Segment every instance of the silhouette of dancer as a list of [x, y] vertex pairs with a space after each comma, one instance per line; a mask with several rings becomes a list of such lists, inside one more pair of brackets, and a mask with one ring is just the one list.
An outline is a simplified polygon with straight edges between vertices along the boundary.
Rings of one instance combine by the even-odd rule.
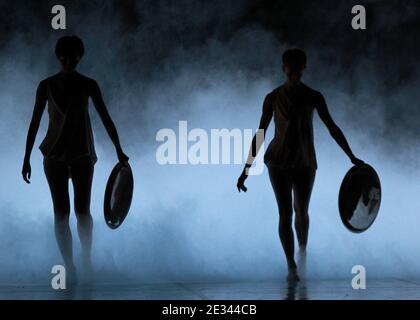
[[82, 261], [83, 269], [88, 276], [91, 270], [91, 253], [93, 224], [90, 209], [91, 188], [95, 162], [97, 160], [88, 109], [88, 100], [90, 96], [97, 111], [115, 147], [120, 162], [126, 162], [129, 158], [123, 153], [115, 126], [108, 112], [102, 97], [100, 89], [96, 81], [80, 74], [75, 69], [84, 53], [84, 45], [80, 38], [73, 36], [66, 36], [59, 39], [56, 45], [55, 53], [61, 65], [60, 72], [40, 82], [36, 95], [36, 100], [28, 133], [22, 172], [23, 179], [29, 184], [31, 175], [30, 157], [43, 112], [48, 101], [49, 124], [47, 134], [39, 147], [44, 157], [44, 169], [51, 193], [54, 211], [54, 223], [56, 240], [65, 264], [68, 279], [73, 282], [77, 282], [76, 270], [73, 262], [72, 237], [69, 225], [70, 203], [69, 199], [68, 180], [72, 180], [74, 195], [74, 208], [77, 220], [77, 228], [82, 248]]
[[259, 129], [252, 142], [247, 162], [238, 180], [237, 185], [238, 190], [246, 192], [245, 181], [248, 175], [248, 170], [251, 166], [264, 139], [257, 139], [258, 133], [265, 138], [265, 132], [274, 115], [275, 134], [264, 155], [264, 161], [267, 166], [271, 183], [274, 191], [279, 211], [279, 235], [286, 257], [288, 265], [288, 281], [298, 281], [299, 277], [294, 257], [294, 236], [292, 228], [293, 208], [295, 212], [295, 229], [299, 245], [299, 256], [303, 266], [305, 262], [309, 223], [308, 208], [316, 171], [317, 164], [313, 140], [313, 109], [317, 110], [320, 117], [328, 129], [332, 137], [348, 156], [353, 164], [360, 165], [364, 162], [355, 157], [341, 130], [334, 122], [329, 112], [324, 98], [321, 93], [312, 89], [300, 81], [306, 65], [306, 53], [299, 49], [291, 49], [284, 52], [282, 57], [283, 63], [283, 70], [287, 77], [287, 81], [281, 86], [269, 93], [265, 98]]

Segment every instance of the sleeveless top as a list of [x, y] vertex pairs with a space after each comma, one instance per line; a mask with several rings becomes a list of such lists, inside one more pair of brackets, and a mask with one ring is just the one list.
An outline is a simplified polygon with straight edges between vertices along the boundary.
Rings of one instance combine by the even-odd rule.
[[90, 160], [94, 163], [98, 160], [95, 152], [93, 135], [88, 109], [88, 104], [89, 94], [85, 79], [86, 78], [79, 74], [73, 80], [70, 88], [65, 88], [67, 97], [58, 103], [57, 98], [57, 94], [63, 94], [60, 90], [59, 75], [54, 76], [45, 80], [48, 105], [49, 123], [46, 135], [39, 148], [46, 159], [62, 161], [69, 163], [75, 162], [81, 160]]
[[275, 128], [275, 134], [266, 151], [264, 157], [265, 164], [271, 166], [275, 166], [286, 169], [305, 167], [317, 169], [317, 163], [314, 145], [313, 128], [313, 113], [315, 106], [315, 99], [316, 91], [301, 83], [292, 87], [287, 85], [281, 86], [270, 93], [267, 97], [273, 113]]

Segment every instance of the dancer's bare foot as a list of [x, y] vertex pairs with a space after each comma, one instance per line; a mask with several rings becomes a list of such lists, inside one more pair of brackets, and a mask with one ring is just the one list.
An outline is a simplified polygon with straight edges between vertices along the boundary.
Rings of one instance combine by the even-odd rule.
[[93, 279], [93, 270], [92, 263], [90, 257], [82, 257], [82, 279], [84, 284], [92, 284]]
[[299, 248], [298, 257], [298, 261], [297, 265], [298, 265], [299, 274], [306, 276], [306, 247], [301, 247]]
[[71, 288], [76, 286], [78, 283], [78, 278], [76, 269], [74, 265], [70, 266], [66, 266], [66, 286]]
[[288, 270], [287, 281], [290, 283], [295, 283], [301, 280], [300, 279], [300, 278], [297, 271], [297, 268], [289, 268]]

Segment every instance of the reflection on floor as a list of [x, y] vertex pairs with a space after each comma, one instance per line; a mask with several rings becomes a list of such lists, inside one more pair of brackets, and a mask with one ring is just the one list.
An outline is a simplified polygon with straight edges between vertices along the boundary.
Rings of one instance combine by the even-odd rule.
[[245, 299], [259, 299], [266, 300], [291, 299], [332, 300], [355, 299], [411, 299], [420, 300], [420, 280], [392, 279], [385, 280], [372, 280], [368, 282], [366, 290], [353, 290], [349, 281], [340, 280], [322, 281], [303, 281], [296, 286], [288, 286], [286, 282], [231, 283], [183, 283], [161, 284], [100, 284], [89, 286], [79, 286], [73, 289], [61, 290], [53, 290], [51, 286], [33, 285], [24, 286], [0, 285], [0, 299], [157, 299], [161, 300], [172, 299], [231, 299], [236, 300]]

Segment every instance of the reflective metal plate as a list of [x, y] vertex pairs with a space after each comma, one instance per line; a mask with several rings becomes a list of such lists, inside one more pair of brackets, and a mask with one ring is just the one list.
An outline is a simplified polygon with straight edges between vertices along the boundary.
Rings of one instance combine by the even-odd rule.
[[112, 229], [116, 229], [122, 224], [128, 213], [130, 208], [132, 199], [134, 182], [131, 168], [129, 164], [118, 163], [113, 169], [107, 183], [104, 202], [104, 215], [107, 225]]
[[365, 164], [361, 166], [355, 166], [350, 169], [345, 176], [341, 185], [339, 195], [339, 206], [340, 216], [343, 223], [350, 231], [358, 233], [365, 231], [373, 224], [378, 214], [381, 201], [381, 186], [379, 177], [374, 169], [369, 165]]

